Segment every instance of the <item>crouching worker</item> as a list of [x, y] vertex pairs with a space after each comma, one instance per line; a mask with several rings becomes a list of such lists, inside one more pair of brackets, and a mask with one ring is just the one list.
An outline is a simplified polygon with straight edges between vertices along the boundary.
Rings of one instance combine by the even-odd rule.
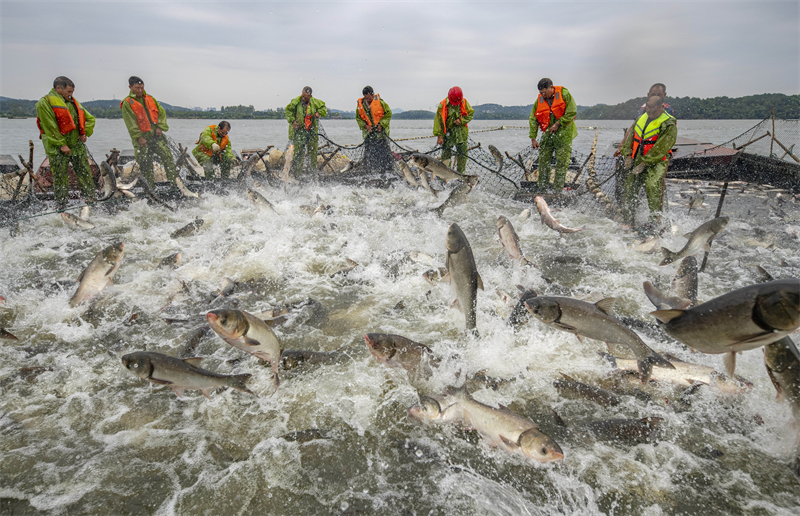
[[221, 179], [228, 179], [230, 176], [230, 171], [235, 157], [233, 153], [228, 135], [231, 127], [229, 122], [225, 121], [221, 121], [218, 125], [211, 125], [204, 129], [196, 143], [199, 144], [193, 149], [192, 153], [198, 162], [204, 169], [206, 179], [214, 179], [214, 165], [220, 165]]
[[53, 89], [36, 103], [37, 123], [44, 149], [48, 157], [53, 177], [54, 196], [61, 212], [67, 206], [69, 185], [68, 168], [71, 163], [86, 202], [95, 202], [95, 184], [92, 176], [86, 148], [84, 144], [92, 134], [95, 124], [95, 119], [72, 95], [76, 86], [68, 77], [60, 76], [53, 81]]
[[663, 200], [662, 179], [666, 174], [669, 153], [676, 141], [678, 132], [675, 118], [665, 112], [663, 99], [654, 95], [648, 99], [645, 112], [637, 121], [633, 129], [626, 138], [620, 148], [621, 155], [625, 156], [624, 163], [625, 170], [630, 170], [623, 184], [623, 208], [629, 222], [633, 225], [636, 209], [635, 202], [642, 185], [645, 186], [651, 222], [658, 222]]

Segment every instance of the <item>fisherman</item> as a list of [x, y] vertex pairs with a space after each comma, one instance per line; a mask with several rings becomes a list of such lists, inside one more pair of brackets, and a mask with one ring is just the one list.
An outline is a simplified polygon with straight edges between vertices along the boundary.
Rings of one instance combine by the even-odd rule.
[[464, 97], [460, 87], [454, 86], [448, 92], [448, 97], [440, 102], [434, 121], [433, 135], [437, 136], [437, 144], [442, 147], [441, 161], [447, 162], [452, 157], [452, 147], [455, 146], [457, 157], [457, 171], [461, 174], [465, 174], [468, 148], [468, 123], [473, 119], [474, 110]]
[[630, 170], [623, 184], [623, 208], [629, 221], [634, 224], [635, 202], [642, 184], [645, 186], [652, 223], [657, 223], [662, 205], [663, 197], [662, 179], [666, 173], [668, 162], [668, 154], [675, 143], [678, 132], [675, 118], [664, 111], [663, 98], [654, 95], [647, 100], [645, 113], [635, 123], [634, 128], [619, 148], [624, 157], [624, 170]]
[[44, 149], [49, 159], [50, 168], [53, 175], [53, 184], [54, 196], [60, 212], [65, 210], [68, 199], [69, 180], [68, 169], [71, 162], [81, 190], [87, 203], [95, 202], [95, 184], [92, 176], [85, 143], [92, 134], [95, 124], [95, 119], [72, 95], [75, 88], [73, 81], [66, 77], [60, 76], [53, 81], [53, 89], [36, 103], [37, 123]]
[[220, 165], [221, 179], [228, 179], [230, 175], [230, 170], [235, 158], [228, 135], [231, 127], [230, 123], [226, 121], [222, 121], [217, 125], [210, 125], [203, 130], [192, 153], [198, 162], [205, 170], [205, 178], [214, 179], [214, 165]]
[[[564, 86], [554, 86], [552, 80], [548, 78], [542, 78], [538, 83], [539, 96], [533, 106], [529, 120], [530, 134], [533, 149], [539, 149], [538, 172], [538, 189], [543, 190], [549, 187], [551, 163], [555, 154], [556, 164], [552, 187], [557, 191], [563, 190], [571, 154], [572, 141], [577, 135], [577, 129], [574, 123], [574, 119], [577, 113], [577, 106], [569, 91]], [[540, 143], [536, 139], [540, 127], [543, 132]]]
[[295, 176], [299, 175], [303, 168], [303, 162], [307, 151], [313, 170], [317, 170], [318, 118], [327, 116], [327, 109], [324, 102], [312, 96], [312, 87], [304, 86], [301, 96], [295, 98], [285, 107], [285, 116], [289, 124], [289, 138], [294, 146], [294, 151], [291, 171]]
[[130, 94], [120, 104], [124, 121], [131, 137], [140, 171], [151, 186], [155, 184], [153, 168], [153, 162], [156, 158], [164, 168], [168, 180], [174, 182], [178, 175], [166, 137], [162, 134], [168, 130], [165, 110], [154, 98], [146, 93], [142, 79], [136, 76], [130, 76], [129, 81]]
[[365, 164], [369, 170], [384, 172], [389, 172], [393, 171], [395, 161], [389, 148], [388, 141], [392, 112], [388, 104], [375, 93], [372, 87], [368, 85], [363, 88], [362, 93], [363, 97], [357, 100], [356, 120], [361, 130], [364, 141], [364, 152]]
[[[647, 96], [648, 100], [653, 95], [660, 97], [662, 100], [666, 98], [666, 86], [662, 83], [656, 83], [651, 86]], [[646, 106], [646, 101], [640, 108], [631, 125], [625, 133], [623, 140], [623, 142], [628, 135], [633, 128], [636, 122], [645, 112]], [[672, 107], [665, 102], [664, 105], [664, 109], [666, 113], [674, 117], [674, 111]], [[614, 153], [615, 158], [621, 155], [619, 148]]]

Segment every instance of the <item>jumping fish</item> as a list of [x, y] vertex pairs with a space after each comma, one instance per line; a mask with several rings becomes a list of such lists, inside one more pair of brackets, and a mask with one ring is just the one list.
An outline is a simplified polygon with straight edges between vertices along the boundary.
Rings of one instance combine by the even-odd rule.
[[698, 265], [695, 256], [687, 256], [682, 260], [676, 275], [671, 282], [670, 292], [674, 295], [678, 297], [690, 300], [692, 306], [697, 304], [698, 280], [697, 276], [698, 272]]
[[423, 189], [424, 190], [430, 193], [435, 197], [439, 197], [437, 191], [433, 190], [430, 184], [427, 171], [420, 169], [419, 172], [419, 182]]
[[478, 176], [469, 176], [466, 180], [460, 183], [459, 185], [452, 189], [446, 200], [439, 206], [431, 210], [433, 212], [437, 214], [440, 218], [445, 210], [445, 209], [458, 205], [464, 202], [478, 180]]
[[413, 174], [410, 168], [407, 163], [403, 160], [399, 160], [398, 164], [403, 174], [404, 178], [409, 185], [414, 187], [419, 186], [419, 184]]
[[535, 196], [535, 202], [541, 218], [542, 223], [554, 230], [561, 233], [571, 233], [581, 231], [583, 229], [570, 228], [563, 226], [558, 220], [554, 218], [545, 200], [540, 196]]
[[122, 361], [124, 366], [135, 375], [156, 384], [169, 386], [178, 397], [182, 396], [185, 390], [201, 390], [206, 398], [210, 399], [209, 393], [216, 387], [226, 386], [256, 396], [245, 384], [251, 376], [250, 374], [228, 375], [217, 374], [199, 367], [201, 357], [181, 359], [155, 352], [140, 351], [123, 356]]
[[433, 175], [439, 177], [446, 182], [453, 180], [470, 180], [473, 176], [464, 175], [457, 172], [443, 163], [443, 162], [429, 155], [421, 153], [414, 153], [411, 158], [413, 162], [421, 171], [426, 170]]
[[107, 247], [100, 252], [95, 257], [84, 270], [78, 278], [79, 287], [69, 302], [70, 307], [74, 307], [84, 302], [100, 293], [107, 285], [112, 283], [113, 276], [119, 267], [124, 255], [124, 243], [120, 242]]
[[723, 216], [711, 220], [703, 224], [691, 232], [684, 235], [688, 240], [683, 249], [675, 253], [666, 248], [662, 247], [663, 260], [659, 265], [663, 266], [681, 259], [698, 253], [701, 251], [710, 251], [710, 243], [726, 226], [731, 218], [727, 216]]
[[175, 238], [187, 236], [191, 235], [197, 232], [204, 224], [204, 220], [198, 218], [183, 227], [178, 229], [169, 235], [171, 238]]
[[800, 358], [796, 357], [797, 349], [789, 336], [784, 338], [764, 347], [764, 358], [769, 377], [776, 389], [778, 399], [788, 401], [791, 405], [795, 418], [800, 420]]
[[373, 356], [380, 362], [390, 367], [401, 368], [413, 372], [419, 372], [426, 376], [431, 375], [430, 366], [438, 366], [439, 362], [435, 357], [431, 349], [426, 346], [399, 335], [379, 333], [370, 333], [365, 335], [366, 345]]
[[667, 334], [695, 350], [710, 354], [724, 354], [725, 371], [732, 377], [734, 373], [736, 353], [773, 343], [791, 334], [800, 327], [800, 279], [791, 278], [752, 285], [738, 289], [686, 310], [672, 309], [651, 311]]
[[99, 201], [105, 201], [111, 198], [117, 190], [117, 185], [116, 176], [112, 167], [107, 161], [101, 161], [100, 166], [101, 178], [103, 182], [103, 196], [97, 200]]
[[206, 318], [210, 327], [226, 342], [236, 348], [251, 354], [259, 359], [270, 363], [273, 370], [276, 391], [279, 384], [278, 367], [281, 356], [281, 344], [272, 330], [261, 320], [246, 312], [238, 310], [215, 310], [207, 313]]
[[477, 270], [471, 247], [464, 233], [456, 223], [451, 223], [446, 238], [446, 268], [449, 273], [456, 298], [452, 306], [456, 307], [465, 314], [466, 327], [467, 331], [474, 331], [476, 327], [476, 317], [477, 289], [484, 289], [481, 277]]
[[72, 214], [66, 212], [62, 212], [61, 216], [65, 223], [68, 225], [84, 229], [93, 229], [95, 226], [91, 223]]
[[621, 400], [618, 396], [604, 389], [597, 387], [578, 381], [561, 372], [562, 378], [554, 381], [553, 385], [559, 393], [562, 396], [574, 399], [576, 398], [589, 400], [604, 407], [615, 406], [619, 404]]
[[519, 261], [521, 265], [527, 266], [531, 266], [534, 264], [526, 258], [520, 249], [519, 244], [519, 238], [510, 221], [502, 215], [498, 217], [497, 225], [498, 233], [501, 243], [511, 259]]
[[180, 192], [184, 197], [191, 198], [199, 198], [199, 195], [196, 193], [191, 191], [185, 184], [179, 176], [175, 178], [175, 183], [178, 188]]
[[503, 168], [504, 160], [503, 156], [500, 152], [495, 146], [490, 144], [488, 148], [491, 154], [495, 159], [498, 169], [495, 173], [500, 174]]
[[259, 211], [272, 211], [274, 214], [276, 211], [273, 204], [268, 201], [264, 196], [257, 191], [251, 188], [247, 188], [247, 196], [253, 205], [257, 207]]
[[669, 368], [674, 368], [669, 362], [645, 344], [637, 334], [624, 325], [611, 314], [615, 298], [604, 299], [594, 304], [570, 298], [541, 296], [527, 300], [526, 305], [531, 314], [543, 323], [560, 330], [611, 344], [619, 344], [627, 347], [635, 354], [643, 384], [650, 378], [653, 365]]

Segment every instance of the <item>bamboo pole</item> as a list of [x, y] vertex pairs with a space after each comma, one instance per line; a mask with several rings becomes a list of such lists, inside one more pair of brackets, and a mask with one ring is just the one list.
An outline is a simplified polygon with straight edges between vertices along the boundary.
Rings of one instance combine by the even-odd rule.
[[771, 112], [772, 126], [772, 136], [770, 144], [770, 152], [769, 156], [772, 157], [773, 151], [773, 144], [775, 140], [775, 126], [774, 111], [774, 107]]
[[771, 135], [769, 131], [768, 130], [765, 134], [757, 138], [751, 140], [739, 147], [736, 147], [734, 143], [734, 149], [737, 150], [741, 150], [748, 146], [749, 145], [758, 141], [766, 137]]
[[773, 141], [777, 143], [783, 150], [797, 162], [800, 163], [800, 159], [796, 156], [788, 149], [776, 138], [775, 138], [773, 134]]

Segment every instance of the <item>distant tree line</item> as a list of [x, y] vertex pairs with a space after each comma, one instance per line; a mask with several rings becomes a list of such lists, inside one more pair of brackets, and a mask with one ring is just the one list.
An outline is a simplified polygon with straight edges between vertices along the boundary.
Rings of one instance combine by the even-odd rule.
[[[785, 119], [800, 119], [800, 95], [761, 94], [737, 98], [719, 97], [704, 99], [689, 97], [666, 98], [667, 102], [674, 108], [677, 118], [682, 119], [761, 119], [769, 117], [774, 108], [775, 117]], [[174, 106], [161, 102], [169, 118], [186, 119], [284, 119], [285, 107], [257, 111], [252, 105], [223, 106], [217, 111], [203, 111]], [[625, 120], [632, 119], [646, 99], [639, 97], [613, 106], [601, 104], [590, 107], [578, 106], [577, 120]], [[529, 118], [532, 106], [503, 106], [496, 104], [474, 105], [474, 120], [524, 120]], [[35, 117], [35, 101], [0, 97], [0, 117]], [[84, 102], [84, 106], [97, 118], [121, 118], [120, 100], [97, 100]], [[397, 120], [432, 120], [436, 113], [426, 110], [412, 110], [394, 114], [393, 118]], [[338, 114], [346, 118], [353, 118], [355, 113], [329, 109], [329, 115]]]

